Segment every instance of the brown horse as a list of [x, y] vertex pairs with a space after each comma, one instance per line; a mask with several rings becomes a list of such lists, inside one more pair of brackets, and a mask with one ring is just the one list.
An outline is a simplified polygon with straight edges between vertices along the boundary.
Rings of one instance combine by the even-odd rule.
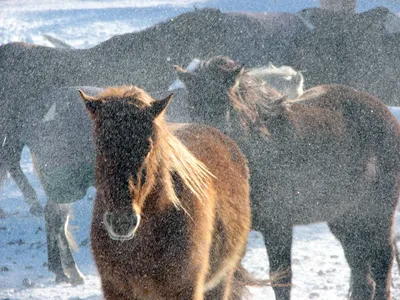
[[[283, 283], [291, 283], [291, 259], [292, 229], [294, 225], [318, 222], [327, 222], [330, 229], [342, 244], [347, 261], [351, 269], [351, 299], [391, 299], [390, 287], [393, 250], [394, 216], [400, 190], [400, 127], [397, 120], [383, 103], [372, 96], [349, 87], [337, 85], [323, 85], [311, 89], [295, 100], [287, 100], [263, 82], [253, 77], [237, 63], [226, 57], [219, 56], [200, 63], [198, 68], [191, 73], [177, 67], [179, 77], [185, 84], [188, 91], [188, 105], [193, 119], [216, 127], [235, 139], [248, 159], [251, 176], [251, 193], [253, 220], [253, 228], [263, 233], [270, 263], [270, 272], [285, 271], [290, 275], [277, 281]], [[276, 299], [290, 299], [290, 286], [274, 286]]]
[[96, 185], [97, 191], [92, 219], [91, 238], [93, 254], [101, 279], [105, 299], [232, 299], [241, 295], [243, 285], [238, 281], [244, 271], [239, 262], [244, 254], [250, 225], [249, 176], [245, 158], [235, 143], [215, 129], [203, 125], [181, 124], [167, 124], [164, 118], [164, 112], [172, 96], [156, 102], [143, 90], [133, 86], [123, 86], [106, 90], [97, 97], [89, 96], [80, 91], [94, 124], [94, 136], [96, 152]]

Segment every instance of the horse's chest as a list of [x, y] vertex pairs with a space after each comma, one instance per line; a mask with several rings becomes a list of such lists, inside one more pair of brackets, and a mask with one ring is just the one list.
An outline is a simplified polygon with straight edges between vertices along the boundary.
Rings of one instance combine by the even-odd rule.
[[141, 223], [132, 240], [126, 241], [114, 241], [109, 238], [107, 233], [101, 223], [101, 219], [93, 219], [97, 225], [92, 224], [92, 248], [94, 249], [96, 264], [99, 266], [105, 266], [103, 272], [99, 269], [102, 274], [113, 274], [112, 280], [117, 283], [122, 282], [126, 282], [126, 290], [137, 292], [137, 298], [144, 299], [165, 299], [164, 294], [173, 291], [160, 290], [160, 287], [166, 287], [170, 285], [167, 281], [174, 282], [185, 282], [185, 278], [189, 278], [188, 271], [189, 273], [188, 264], [183, 262], [189, 261], [188, 239], [185, 227], [185, 222], [181, 217], [168, 215], [164, 218], [152, 219], [143, 218]]

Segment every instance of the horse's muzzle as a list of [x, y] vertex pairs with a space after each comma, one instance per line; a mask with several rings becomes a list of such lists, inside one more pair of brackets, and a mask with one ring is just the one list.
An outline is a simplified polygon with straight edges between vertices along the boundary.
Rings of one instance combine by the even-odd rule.
[[111, 239], [121, 241], [128, 240], [132, 239], [136, 231], [140, 221], [140, 216], [130, 212], [119, 214], [109, 212], [105, 212], [103, 219], [103, 222], [106, 228]]

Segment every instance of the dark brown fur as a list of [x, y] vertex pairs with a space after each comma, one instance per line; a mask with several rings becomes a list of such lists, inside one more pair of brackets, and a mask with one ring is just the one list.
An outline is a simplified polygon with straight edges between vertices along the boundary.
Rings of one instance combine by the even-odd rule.
[[[181, 71], [178, 75], [188, 88], [188, 101], [192, 117], [198, 121], [214, 126], [235, 139], [248, 159], [251, 176], [251, 193], [253, 220], [253, 228], [263, 232], [268, 253], [271, 273], [283, 271], [290, 275], [277, 281], [288, 285], [291, 281], [291, 260], [292, 230], [294, 225], [326, 221], [332, 232], [341, 242], [352, 273], [352, 299], [391, 299], [390, 288], [393, 253], [393, 229], [394, 215], [399, 195], [400, 163], [400, 127], [396, 119], [382, 102], [372, 96], [349, 87], [337, 85], [326, 85], [312, 88], [295, 100], [287, 100], [266, 86], [264, 82], [251, 78], [241, 66], [226, 57], [216, 57], [202, 63], [195, 76], [191, 73]], [[274, 287], [276, 299], [290, 299], [290, 286], [281, 287]]]
[[[243, 270], [240, 266], [240, 261], [244, 253], [250, 225], [249, 176], [245, 158], [233, 141], [214, 129], [203, 125], [191, 125], [167, 124], [164, 120], [164, 110], [170, 99], [155, 101], [142, 90], [135, 87], [121, 87], [107, 90], [96, 99], [81, 93], [94, 123], [94, 139], [96, 143], [96, 184], [97, 190], [91, 226], [91, 243], [94, 257], [101, 279], [105, 299], [239, 299], [240, 293], [231, 292], [236, 286], [241, 287], [238, 281]], [[114, 217], [122, 219], [127, 214], [136, 222], [129, 227], [123, 228], [112, 221]]]

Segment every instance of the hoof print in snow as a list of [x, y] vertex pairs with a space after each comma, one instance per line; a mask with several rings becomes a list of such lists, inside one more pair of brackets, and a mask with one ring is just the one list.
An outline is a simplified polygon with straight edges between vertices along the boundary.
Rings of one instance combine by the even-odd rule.
[[319, 298], [320, 295], [318, 293], [312, 292], [314, 293], [310, 293], [309, 298], [310, 299], [314, 299]]
[[23, 287], [27, 288], [31, 288], [35, 286], [35, 283], [30, 280], [31, 279], [26, 278], [24, 280], [23, 278], [22, 285]]
[[330, 257], [334, 259], [336, 259], [340, 256], [336, 255], [331, 255]]
[[33, 269], [33, 266], [32, 266], [28, 265], [30, 266], [25, 266], [25, 269]]
[[0, 272], [8, 272], [9, 270], [9, 268], [5, 266], [4, 266], [0, 268]]
[[317, 273], [319, 276], [324, 276], [325, 274], [325, 272], [321, 270]]
[[300, 259], [293, 259], [292, 262], [294, 264], [300, 264]]
[[325, 272], [329, 273], [333, 273], [336, 272], [336, 269], [334, 268], [330, 268], [332, 269], [329, 269]]
[[6, 244], [10, 245], [21, 245], [25, 244], [25, 241], [21, 239], [19, 239], [15, 241], [11, 241]]

